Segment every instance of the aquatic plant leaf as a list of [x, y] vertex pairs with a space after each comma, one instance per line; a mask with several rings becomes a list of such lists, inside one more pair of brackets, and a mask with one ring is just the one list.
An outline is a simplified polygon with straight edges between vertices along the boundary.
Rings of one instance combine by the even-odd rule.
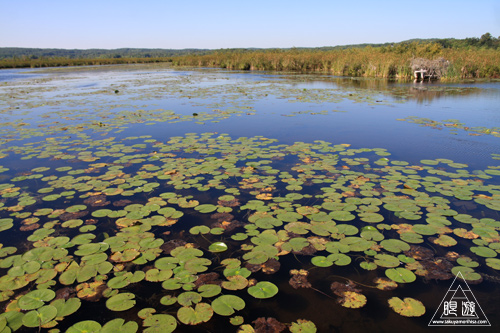
[[131, 293], [127, 292], [125, 293], [120, 293], [116, 295], [113, 296], [106, 301], [106, 307], [111, 310], [114, 311], [123, 311], [127, 310], [131, 308], [135, 305], [136, 301], [134, 299], [135, 295]]
[[311, 321], [306, 320], [302, 319], [298, 319], [297, 321], [292, 323], [290, 327], [290, 331], [293, 333], [313, 333], [317, 332], [317, 329], [314, 323]]
[[486, 265], [487, 265], [492, 268], [496, 270], [500, 270], [500, 259], [494, 258], [488, 258], [484, 261], [486, 261]]
[[35, 290], [28, 293], [24, 295], [19, 299], [18, 304], [19, 307], [24, 310], [32, 310], [37, 309], [43, 306], [46, 302], [50, 301], [55, 297], [56, 293], [49, 289], [44, 289], [40, 290]]
[[178, 310], [177, 314], [178, 320], [187, 325], [196, 325], [205, 322], [209, 321], [213, 315], [213, 311], [211, 306], [206, 303], [198, 303], [194, 308], [186, 306], [182, 307]]
[[394, 239], [386, 239], [382, 241], [381, 240], [380, 245], [386, 250], [395, 253], [399, 253], [401, 252], [410, 250], [410, 245], [400, 240]]
[[364, 269], [369, 271], [377, 269], [377, 264], [370, 262], [365, 261], [360, 263], [360, 267]]
[[262, 281], [260, 282], [259, 282], [253, 286], [249, 287], [247, 290], [250, 295], [256, 298], [263, 299], [270, 298], [277, 294], [278, 292], [278, 287], [274, 284], [270, 282], [266, 281]]
[[311, 259], [311, 263], [316, 266], [321, 267], [328, 267], [333, 265], [333, 261], [324, 256], [316, 256]]
[[228, 248], [228, 246], [223, 242], [214, 242], [216, 243], [212, 243], [209, 247], [209, 251], [212, 252], [217, 253], [226, 251]]
[[56, 307], [49, 305], [47, 305], [42, 307], [37, 310], [30, 311], [23, 316], [22, 321], [24, 326], [32, 328], [41, 326], [46, 324], [56, 317], [57, 311]]
[[177, 320], [173, 316], [166, 314], [155, 314], [148, 317], [143, 321], [143, 327], [147, 327], [143, 332], [161, 332], [170, 333], [176, 330], [177, 324]]
[[100, 331], [102, 327], [98, 322], [90, 320], [84, 320], [86, 321], [81, 321], [75, 324], [68, 328], [67, 333], [95, 333], [100, 332]]
[[81, 302], [79, 298], [77, 298], [73, 297], [65, 301], [64, 299], [59, 299], [52, 301], [50, 305], [54, 306], [57, 310], [57, 317], [65, 317], [70, 315], [76, 312], [81, 306]]
[[350, 264], [352, 260], [349, 256], [342, 253], [334, 253], [327, 256], [327, 259], [330, 260], [338, 266], [345, 266]]
[[467, 257], [463, 256], [465, 257], [461, 257], [457, 258], [457, 263], [462, 266], [474, 268], [479, 266], [479, 263], [475, 261], [474, 262], [471, 258]]
[[397, 288], [397, 283], [392, 280], [386, 278], [380, 277], [374, 279], [374, 283], [378, 284], [376, 285], [377, 289], [384, 290], [393, 290]]
[[391, 297], [388, 301], [390, 307], [397, 313], [403, 316], [410, 317], [419, 317], [425, 314], [425, 308], [421, 301], [408, 297], [403, 300], [398, 297]]
[[233, 290], [240, 290], [246, 288], [248, 285], [248, 280], [244, 277], [240, 275], [235, 275], [227, 277], [228, 281], [223, 281], [221, 285], [224, 289]]
[[[170, 295], [166, 295], [168, 296], [165, 296], [160, 299], [160, 303], [167, 306], [175, 304], [177, 302], [177, 298]], [[144, 317], [143, 319], [145, 319]]]
[[213, 284], [206, 284], [199, 287], [198, 290], [199, 291], [201, 296], [205, 298], [210, 298], [217, 295], [221, 293], [221, 287], [217, 285]]
[[396, 282], [401, 283], [410, 283], [416, 280], [416, 277], [414, 273], [407, 269], [399, 267], [400, 268], [394, 268], [386, 269], [385, 273], [387, 277]]
[[470, 250], [477, 255], [483, 257], [492, 258], [496, 257], [498, 253], [490, 248], [483, 246], [480, 246], [476, 247], [471, 247]]
[[17, 330], [23, 326], [22, 318], [24, 317], [24, 313], [16, 311], [10, 311], [0, 314], [0, 320], [4, 321], [6, 323], [6, 327], [3, 329], [7, 332], [9, 332], [8, 327], [12, 330], [10, 331], [15, 331]]
[[204, 225], [200, 225], [202, 226], [198, 226], [192, 227], [189, 231], [190, 233], [194, 235], [201, 234], [207, 234], [210, 232], [210, 228]]
[[194, 258], [185, 262], [185, 266], [184, 264], [185, 269], [194, 274], [206, 271], [208, 268], [207, 266], [211, 264], [211, 260], [204, 258]]
[[459, 272], [462, 274], [463, 278], [464, 279], [469, 283], [480, 283], [483, 279], [481, 275], [473, 270], [474, 269], [470, 267], [456, 266], [452, 268], [451, 273], [457, 276]]
[[233, 295], [223, 295], [215, 299], [211, 304], [214, 312], [220, 315], [225, 316], [230, 316], [238, 310], [242, 310], [245, 306], [244, 300], [237, 296]]
[[389, 268], [396, 267], [400, 265], [400, 260], [397, 258], [393, 256], [386, 254], [376, 254], [374, 262], [379, 266]]
[[180, 294], [177, 298], [178, 303], [183, 306], [190, 306], [194, 304], [198, 303], [202, 300], [202, 296], [199, 294], [195, 292], [185, 292]]
[[239, 325], [243, 324], [244, 320], [245, 319], [241, 316], [235, 316], [230, 318], [230, 323], [235, 326], [239, 326]]
[[279, 333], [285, 330], [286, 329], [286, 325], [285, 325], [274, 318], [268, 317], [270, 318], [261, 317], [252, 322], [253, 323], [255, 328], [255, 332], [274, 332]]
[[364, 295], [357, 292], [349, 291], [345, 291], [342, 295], [338, 302], [344, 307], [349, 308], [360, 308], [364, 306], [366, 304], [367, 300], [365, 296]]
[[101, 329], [99, 332], [102, 333], [114, 333], [118, 332], [129, 333], [134, 333], [138, 331], [138, 324], [134, 321], [129, 321], [125, 323], [125, 320], [121, 318], [117, 318], [107, 322]]

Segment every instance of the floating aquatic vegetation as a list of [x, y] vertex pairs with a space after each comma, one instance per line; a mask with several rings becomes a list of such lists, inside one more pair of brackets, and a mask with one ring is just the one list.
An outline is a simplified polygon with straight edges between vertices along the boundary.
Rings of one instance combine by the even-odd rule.
[[[390, 298], [393, 289], [405, 288], [418, 280], [448, 280], [460, 271], [468, 282], [480, 283], [486, 273], [493, 278], [499, 269], [499, 172], [495, 166], [482, 170], [472, 170], [465, 164], [443, 159], [424, 159], [417, 163], [393, 159], [387, 149], [353, 147], [348, 143], [336, 144], [324, 141], [285, 143], [262, 136], [235, 138], [216, 132], [163, 137], [149, 135], [125, 136], [122, 132], [139, 124], [193, 122], [203, 123], [256, 114], [251, 98], [270, 94], [294, 103], [320, 103], [347, 100], [372, 103], [380, 99], [374, 94], [363, 95], [358, 89], [351, 95], [329, 89], [290, 89], [270, 81], [257, 87], [249, 84], [201, 88], [189, 85], [189, 79], [172, 78], [166, 86], [160, 79], [151, 80], [154, 87], [138, 89], [131, 98], [150, 101], [154, 95], [179, 97], [198, 108], [209, 106], [211, 111], [196, 110], [196, 116], [137, 104], [115, 105], [112, 99], [98, 106], [91, 100], [101, 95], [115, 99], [114, 88], [67, 97], [76, 107], [53, 112], [34, 103], [40, 98], [28, 97], [23, 107], [44, 110], [41, 116], [19, 122], [6, 122], [0, 131], [0, 156], [24, 163], [7, 163], [0, 167], [0, 232], [4, 235], [0, 249], [0, 302], [5, 302], [8, 311], [0, 315], [0, 322], [12, 329], [69, 327], [68, 333], [89, 330], [115, 331], [173, 331], [178, 327], [222, 320], [243, 330], [283, 330], [282, 319], [260, 318], [250, 323], [247, 311], [256, 300], [265, 306], [283, 298], [280, 268], [290, 272], [289, 285], [299, 293], [318, 292], [320, 297], [333, 298], [315, 287], [318, 275], [330, 276], [334, 272], [353, 272], [360, 267], [374, 275], [373, 285], [334, 282], [331, 289], [340, 302], [331, 306], [354, 311], [378, 297]], [[88, 302], [96, 302], [107, 320], [125, 313], [129, 321], [119, 318], [100, 323], [88, 319], [74, 324], [74, 318], [93, 319], [82, 310]], [[309, 320], [297, 319], [287, 325], [292, 332], [315, 332], [317, 327]], [[391, 298], [389, 306], [405, 316], [409, 308], [417, 308], [416, 302]], [[292, 114], [302, 118], [327, 112], [301, 111]], [[379, 288], [381, 296], [362, 292], [367, 287]], [[214, 106], [213, 95], [226, 95]], [[22, 104], [16, 100], [8, 111]], [[474, 204], [474, 209], [465, 208], [464, 203]], [[52, 99], [47, 107], [57, 107]], [[131, 85], [143, 84], [140, 78]], [[127, 89], [120, 87], [118, 97]]]
[[390, 299], [389, 298], [388, 302], [390, 306], [394, 311], [403, 316], [410, 317], [417, 317], [422, 316], [425, 312], [425, 308], [423, 304], [419, 301], [408, 297], [403, 300], [397, 297], [394, 297]]
[[398, 119], [397, 120], [410, 122], [411, 123], [419, 124], [423, 126], [429, 127], [440, 130], [446, 128], [450, 129], [450, 133], [456, 135], [458, 130], [461, 130], [466, 132], [472, 136], [491, 135], [496, 137], [500, 137], [500, 127], [495, 127], [491, 128], [478, 126], [470, 127], [456, 119], [448, 119], [440, 121], [430, 120], [432, 119], [412, 116], [406, 118]]

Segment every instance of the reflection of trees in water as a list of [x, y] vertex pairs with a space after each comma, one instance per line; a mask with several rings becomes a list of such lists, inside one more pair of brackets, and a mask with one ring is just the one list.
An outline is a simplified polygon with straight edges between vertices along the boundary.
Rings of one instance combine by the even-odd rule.
[[439, 84], [423, 82], [415, 83], [401, 83], [389, 80], [354, 78], [339, 78], [334, 81], [338, 85], [345, 88], [356, 88], [377, 91], [383, 94], [389, 95], [398, 100], [415, 100], [419, 103], [428, 102], [440, 98], [450, 96], [467, 96], [484, 94], [489, 93], [499, 93], [492, 91], [475, 87], [471, 87], [447, 86]]
[[329, 84], [334, 89], [341, 89], [349, 91], [356, 91], [361, 92], [365, 90], [370, 94], [379, 94], [387, 95], [399, 101], [415, 100], [418, 104], [429, 102], [443, 97], [456, 96], [470, 96], [484, 94], [499, 94], [498, 89], [486, 89], [478, 87], [469, 86], [447, 85], [441, 83], [431, 82], [405, 82], [383, 79], [371, 78], [337, 77], [329, 75], [313, 74], [288, 74], [281, 77], [286, 83], [295, 88], [304, 88], [303, 83], [311, 84], [318, 83], [322, 86], [317, 87], [313, 86], [306, 88], [328, 88]]
[[477, 95], [485, 93], [485, 90], [479, 88], [471, 87], [454, 87], [432, 86], [426, 87], [425, 85], [417, 84], [409, 88], [408, 94], [408, 98], [415, 100], [419, 103], [428, 102], [442, 97], [451, 96], [468, 96]]

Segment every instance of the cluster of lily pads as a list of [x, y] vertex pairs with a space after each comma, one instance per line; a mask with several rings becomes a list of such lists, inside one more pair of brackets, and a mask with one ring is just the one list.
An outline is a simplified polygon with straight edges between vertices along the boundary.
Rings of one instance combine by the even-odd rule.
[[[392, 159], [385, 149], [353, 149], [347, 144], [333, 144], [322, 141], [286, 145], [265, 137], [237, 138], [215, 133], [190, 134], [159, 141], [148, 136], [91, 140], [82, 134], [77, 138], [57, 137], [19, 147], [13, 146], [3, 152], [37, 160], [38, 166], [15, 176], [8, 167], [0, 167], [5, 176], [0, 187], [0, 230], [3, 236], [0, 251], [0, 300], [6, 305], [0, 323], [5, 330], [41, 327], [56, 331], [60, 327], [72, 332], [117, 330], [134, 333], [140, 326], [147, 332], [168, 332], [184, 325], [209, 325], [214, 316], [225, 317], [243, 332], [251, 332], [259, 327], [289, 328], [293, 332], [314, 332], [316, 326], [305, 317], [288, 324], [269, 317], [252, 321], [246, 309], [249, 300], [280, 297], [279, 282], [271, 275], [280, 270], [282, 259], [293, 256], [302, 258], [290, 270], [290, 285], [294, 288], [306, 288], [328, 295], [345, 308], [361, 308], [371, 299], [363, 294], [364, 285], [339, 277], [331, 286], [332, 293], [314, 288], [307, 278], [317, 270], [327, 270], [335, 275], [336, 267], [356, 267], [376, 273], [372, 288], [391, 290], [418, 280], [448, 280], [460, 271], [468, 283], [479, 283], [488, 276], [497, 277], [500, 266], [499, 252], [500, 168], [492, 166], [485, 170], [468, 170], [467, 165], [444, 159], [424, 160], [417, 164]], [[422, 316], [425, 312], [425, 306], [417, 299], [395, 297], [388, 291], [386, 301], [393, 310], [404, 316]], [[107, 312], [107, 322], [98, 322], [90, 318], [74, 323], [71, 316], [85, 316], [84, 311], [93, 302], [102, 303]], [[126, 318], [115, 318], [123, 312]]]
[[458, 130], [462, 130], [468, 132], [469, 135], [474, 136], [487, 135], [491, 135], [496, 137], [500, 137], [500, 127], [493, 127], [491, 128], [479, 126], [473, 127], [466, 126], [466, 124], [461, 122], [457, 119], [448, 119], [441, 121], [437, 121], [427, 118], [420, 117], [414, 116], [410, 116], [406, 118], [397, 119], [401, 121], [406, 121], [411, 123], [420, 124], [421, 126], [425, 126], [437, 129], [441, 129], [446, 128], [450, 129], [450, 133], [457, 134]]
[[[469, 284], [499, 279], [500, 167], [494, 165], [484, 170], [470, 170], [467, 165], [446, 159], [423, 160], [416, 164], [393, 159], [385, 149], [350, 148], [349, 144], [323, 142], [283, 144], [262, 136], [232, 138], [225, 134], [207, 133], [160, 138], [147, 135], [125, 137], [122, 132], [135, 125], [218, 122], [232, 115], [254, 115], [253, 101], [269, 96], [300, 103], [335, 103], [346, 99], [370, 104], [382, 102], [379, 91], [349, 86], [349, 92], [329, 89], [305, 89], [293, 84], [318, 80], [317, 76], [301, 75], [291, 84], [276, 77], [253, 82], [221, 83], [220, 76], [194, 72], [188, 75], [134, 76], [109, 87], [74, 92], [74, 87], [64, 90], [51, 78], [20, 82], [2, 87], [1, 104], [0, 157], [6, 160], [0, 167], [0, 303], [5, 312], [0, 315], [0, 332], [39, 329], [74, 332], [121, 331], [168, 332], [195, 325], [210, 329], [219, 325], [232, 325], [241, 332], [266, 331], [316, 332], [316, 326], [310, 319], [299, 316], [290, 322], [270, 317], [255, 318], [251, 310], [256, 299], [262, 306], [284, 295], [283, 278], [273, 274], [286, 269], [291, 289], [304, 289], [332, 299], [332, 306], [357, 309], [374, 300], [369, 288], [382, 290], [388, 307], [405, 317], [419, 317], [427, 311], [423, 303], [411, 297], [396, 297], [390, 290], [405, 292], [404, 286], [420, 280], [448, 280], [460, 271]], [[187, 114], [156, 108], [149, 101], [169, 98], [188, 101], [196, 112]], [[371, 284], [356, 282], [350, 275], [338, 276], [339, 270], [360, 270], [373, 277]], [[334, 279], [328, 291], [315, 284], [320, 271]], [[291, 112], [285, 116], [327, 114], [327, 110]], [[392, 89], [394, 98], [411, 98], [406, 89]], [[471, 93], [462, 88], [438, 93]], [[209, 112], [198, 111], [200, 107], [211, 108]]]

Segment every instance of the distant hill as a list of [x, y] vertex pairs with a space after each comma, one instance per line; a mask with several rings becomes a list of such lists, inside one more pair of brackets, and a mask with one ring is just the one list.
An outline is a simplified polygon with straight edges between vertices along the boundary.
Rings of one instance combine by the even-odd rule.
[[0, 59], [6, 59], [16, 57], [27, 57], [33, 59], [59, 57], [74, 59], [83, 58], [119, 58], [123, 57], [130, 58], [152, 58], [169, 57], [178, 55], [197, 54], [204, 54], [211, 51], [204, 49], [183, 49], [179, 50], [171, 49], [154, 49], [132, 48], [108, 49], [58, 49], [52, 48], [48, 49], [42, 48], [14, 48], [0, 48]]
[[[209, 49], [157, 49], [135, 48], [105, 49], [59, 49], [2, 47], [0, 50], [0, 59], [25, 58], [25, 59], [56, 58], [82, 59], [117, 58], [162, 58], [186, 55], [198, 55], [209, 54], [221, 50]], [[307, 47], [279, 48], [281, 50], [316, 50], [321, 51], [338, 50], [354, 48], [379, 47], [395, 46], [404, 44], [415, 43], [435, 43], [439, 44], [444, 48], [460, 48], [475, 47], [500, 49], [500, 38], [495, 38], [489, 33], [485, 33], [479, 38], [474, 37], [462, 39], [447, 38], [443, 39], [434, 38], [424, 39], [412, 39], [397, 43], [359, 44], [318, 47]], [[255, 52], [267, 50], [277, 50], [278, 48], [268, 49], [258, 48], [236, 48], [232, 49], [222, 49], [225, 51], [231, 51], [243, 53], [250, 52]]]

